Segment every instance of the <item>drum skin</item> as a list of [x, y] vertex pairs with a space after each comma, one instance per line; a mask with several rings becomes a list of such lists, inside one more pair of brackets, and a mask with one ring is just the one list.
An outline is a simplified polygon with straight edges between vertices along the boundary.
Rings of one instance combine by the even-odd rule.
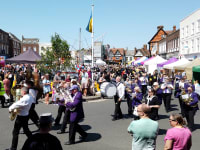
[[112, 97], [115, 95], [116, 95], [117, 90], [115, 85], [111, 83], [107, 82], [105, 82], [101, 84], [100, 89], [101, 93], [103, 96]]

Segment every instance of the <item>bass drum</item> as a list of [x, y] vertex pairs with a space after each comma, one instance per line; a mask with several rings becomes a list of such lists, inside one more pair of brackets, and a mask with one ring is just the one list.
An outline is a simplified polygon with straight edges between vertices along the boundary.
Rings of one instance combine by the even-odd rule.
[[116, 95], [117, 90], [115, 85], [109, 82], [106, 82], [102, 83], [100, 87], [100, 91], [103, 96], [110, 97], [114, 97], [112, 96]]

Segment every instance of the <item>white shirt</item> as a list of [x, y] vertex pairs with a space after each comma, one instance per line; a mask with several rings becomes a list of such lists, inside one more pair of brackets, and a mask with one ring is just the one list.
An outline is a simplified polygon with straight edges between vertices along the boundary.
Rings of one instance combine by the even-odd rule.
[[141, 77], [139, 78], [141, 82], [141, 85], [147, 85], [148, 79], [147, 77]]
[[123, 98], [125, 94], [125, 88], [124, 84], [123, 84], [119, 82], [117, 84], [117, 95], [118, 95], [120, 99], [124, 99]]
[[33, 103], [37, 103], [36, 102], [37, 93], [36, 90], [32, 89], [29, 89], [29, 95], [32, 96], [33, 100]]
[[22, 116], [27, 116], [29, 115], [29, 111], [33, 101], [32, 95], [31, 97], [29, 94], [27, 94], [25, 95], [18, 101], [12, 104], [9, 108], [9, 110], [10, 112], [14, 110], [15, 109], [19, 109], [18, 112], [19, 110], [19, 114], [17, 115]]
[[172, 93], [173, 85], [169, 83], [165, 83], [161, 85], [161, 89], [163, 89], [163, 93]]

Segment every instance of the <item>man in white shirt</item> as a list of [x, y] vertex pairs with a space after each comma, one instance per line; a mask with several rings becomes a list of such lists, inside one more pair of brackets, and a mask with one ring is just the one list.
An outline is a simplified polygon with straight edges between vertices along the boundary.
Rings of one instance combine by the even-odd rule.
[[9, 108], [9, 112], [11, 112], [15, 110], [16, 109], [18, 110], [18, 114], [15, 121], [13, 132], [12, 144], [10, 150], [15, 150], [17, 149], [18, 141], [18, 137], [20, 129], [23, 128], [24, 132], [25, 133], [27, 137], [31, 136], [32, 134], [29, 129], [28, 127], [29, 111], [31, 107], [33, 100], [32, 95], [31, 97], [28, 93], [28, 89], [27, 87], [23, 87], [21, 90], [21, 94], [23, 97], [18, 101], [12, 104]]
[[170, 78], [166, 78], [166, 79], [165, 83], [161, 85], [161, 89], [163, 90], [163, 98], [165, 109], [167, 113], [170, 111], [171, 107], [170, 104], [171, 106], [171, 100], [172, 90], [174, 89], [172, 84], [169, 79]]
[[116, 79], [117, 93], [114, 97], [115, 104], [115, 108], [114, 115], [112, 121], [116, 121], [115, 120], [123, 118], [123, 115], [120, 107], [121, 103], [122, 100], [125, 94], [125, 88], [124, 84], [121, 83], [120, 80], [121, 82], [121, 77], [119, 76], [117, 76]]
[[26, 84], [28, 89], [29, 89], [29, 94], [33, 99], [33, 101], [31, 107], [29, 111], [29, 117], [38, 128], [39, 128], [39, 117], [36, 111], [35, 110], [36, 99], [38, 91], [34, 89], [34, 83], [32, 81], [28, 81]]

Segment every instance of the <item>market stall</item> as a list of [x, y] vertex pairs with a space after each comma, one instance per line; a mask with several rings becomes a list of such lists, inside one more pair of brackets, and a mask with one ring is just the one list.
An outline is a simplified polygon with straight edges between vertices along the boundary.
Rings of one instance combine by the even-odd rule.
[[143, 61], [147, 60], [148, 58], [144, 56], [134, 62], [134, 65], [138, 65], [139, 64]]
[[17, 56], [7, 59], [6, 58], [6, 63], [20, 63], [20, 64], [22, 63], [35, 64], [36, 62], [41, 60], [41, 56], [36, 52], [30, 49], [29, 50]]
[[153, 73], [157, 68], [157, 64], [162, 63], [168, 61], [166, 60], [161, 57], [157, 55], [157, 56], [148, 61], [144, 62], [144, 64], [147, 70], [147, 72], [153, 74]]
[[173, 70], [175, 66], [179, 66], [189, 63], [189, 61], [185, 58], [183, 58], [173, 63], [168, 64], [163, 66], [164, 70], [165, 69]]

